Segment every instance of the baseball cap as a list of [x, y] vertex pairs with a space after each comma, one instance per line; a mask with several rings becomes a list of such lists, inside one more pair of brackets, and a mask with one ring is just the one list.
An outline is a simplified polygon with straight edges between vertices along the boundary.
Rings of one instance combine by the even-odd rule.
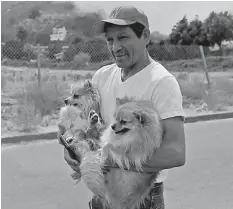
[[137, 22], [143, 25], [147, 28], [149, 29], [149, 24], [147, 16], [141, 11], [136, 8], [137, 7], [131, 6], [121, 6], [114, 9], [113, 9], [109, 16], [109, 18], [104, 20], [98, 21], [94, 26], [95, 33], [98, 35], [104, 33], [104, 24], [107, 23], [112, 23], [112, 24], [124, 26], [125, 25], [129, 25]]

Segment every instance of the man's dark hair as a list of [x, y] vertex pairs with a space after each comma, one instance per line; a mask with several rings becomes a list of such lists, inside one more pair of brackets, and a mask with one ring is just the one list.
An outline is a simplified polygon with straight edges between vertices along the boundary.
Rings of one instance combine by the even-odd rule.
[[[145, 26], [141, 24], [136, 22], [136, 23], [130, 25], [124, 26], [118, 26], [121, 27], [130, 27], [134, 32], [138, 38], [141, 38], [143, 30], [144, 30]], [[107, 23], [107, 21], [104, 26], [104, 32], [106, 32], [107, 28], [112, 27], [115, 25], [111, 23]]]

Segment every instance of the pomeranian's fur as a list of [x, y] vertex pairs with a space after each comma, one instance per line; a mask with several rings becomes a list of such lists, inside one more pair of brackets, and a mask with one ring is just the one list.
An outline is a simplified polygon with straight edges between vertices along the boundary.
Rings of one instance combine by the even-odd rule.
[[71, 85], [71, 89], [70, 96], [69, 97], [64, 100], [66, 101], [64, 101], [66, 105], [71, 105], [80, 109], [83, 113], [83, 116], [87, 121], [88, 117], [88, 116], [91, 110], [94, 110], [100, 117], [100, 97], [98, 92], [97, 89], [95, 89], [90, 80], [87, 80], [83, 82], [81, 81], [78, 83], [72, 86]]
[[[75, 149], [81, 160], [80, 169], [80, 173], [76, 173], [73, 178], [79, 181], [81, 179], [85, 184], [93, 193], [101, 198], [104, 208], [121, 209], [136, 209], [141, 204], [149, 193], [158, 173], [153, 174], [143, 173], [142, 170], [143, 164], [147, 162], [152, 156], [156, 149], [161, 146], [162, 136], [162, 127], [160, 123], [160, 119], [151, 101], [132, 101], [126, 98], [122, 99], [117, 99], [117, 108], [115, 114], [115, 123], [105, 128], [99, 113], [100, 101], [97, 90], [96, 92], [91, 84], [88, 80], [83, 86], [72, 88], [70, 97], [65, 100], [67, 106], [62, 110], [60, 116], [60, 123], [66, 127], [67, 132], [72, 132], [74, 140], [70, 142]], [[112, 169], [104, 175], [102, 169], [107, 159], [118, 165], [120, 168]], [[92, 149], [86, 138], [96, 138], [92, 140], [98, 141], [98, 146]], [[83, 120], [87, 123], [87, 128], [81, 127], [79, 120]], [[138, 172], [129, 171], [131, 165], [135, 166]], [[94, 133], [92, 129], [97, 131], [92, 137], [87, 134]]]
[[[152, 156], [156, 149], [161, 146], [162, 136], [162, 128], [160, 123], [160, 119], [152, 103], [148, 101], [131, 101], [121, 105], [121, 100], [118, 100], [119, 105], [116, 111], [115, 116], [116, 122], [110, 126], [103, 132], [103, 136], [101, 138], [102, 148], [94, 152], [90, 152], [86, 153], [82, 160], [80, 167], [81, 175], [82, 180], [91, 191], [96, 195], [100, 196], [106, 208], [119, 209], [134, 209], [140, 206], [148, 195], [158, 173], [150, 174], [141, 172], [143, 164], [147, 162]], [[104, 164], [105, 160], [110, 160], [118, 165], [120, 168], [110, 170], [107, 174], [103, 175], [101, 168]], [[130, 166], [130, 165], [134, 165], [139, 172], [130, 171]], [[129, 170], [125, 170], [124, 167], [128, 168]]]
[[66, 106], [62, 107], [60, 111], [59, 118], [58, 127], [60, 132], [65, 132], [64, 137], [71, 143], [72, 140], [76, 140], [80, 141], [87, 140], [94, 142], [94, 140], [99, 140], [102, 127], [103, 127], [103, 122], [99, 115], [100, 109], [100, 99], [98, 91], [95, 89], [89, 80], [84, 81], [86, 82], [81, 82], [77, 84], [72, 86], [70, 96], [64, 100]]

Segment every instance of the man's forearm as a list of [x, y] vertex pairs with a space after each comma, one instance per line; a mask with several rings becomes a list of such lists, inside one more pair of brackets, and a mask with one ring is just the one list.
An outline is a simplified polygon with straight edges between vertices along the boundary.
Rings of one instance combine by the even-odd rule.
[[[180, 156], [182, 152], [180, 147], [176, 147], [175, 144], [173, 147], [165, 145], [158, 149], [157, 149], [155, 153], [148, 163], [144, 164], [142, 168], [142, 170], [137, 169], [134, 165], [131, 165], [129, 170], [131, 171], [140, 172], [152, 173], [157, 172], [164, 169], [169, 169], [174, 167], [178, 167], [183, 165], [182, 161], [181, 156]], [[116, 165], [112, 165], [108, 167], [116, 168], [119, 167]], [[126, 167], [125, 170], [128, 170]]]
[[144, 167], [149, 168], [156, 168], [161, 170], [165, 169], [169, 169], [174, 167], [178, 167], [183, 165], [183, 152], [181, 147], [177, 146], [170, 146], [172, 145], [166, 146], [166, 145], [156, 150], [156, 151], [152, 158], [150, 160]]
[[[158, 172], [159, 171], [164, 169], [168, 169], [181, 166], [183, 165], [180, 155], [181, 151], [180, 152], [180, 148], [173, 146], [175, 147], [163, 147], [159, 148], [148, 163], [144, 164], [142, 168], [143, 172], [150, 173]], [[131, 166], [130, 169], [132, 171], [138, 171], [135, 166]]]

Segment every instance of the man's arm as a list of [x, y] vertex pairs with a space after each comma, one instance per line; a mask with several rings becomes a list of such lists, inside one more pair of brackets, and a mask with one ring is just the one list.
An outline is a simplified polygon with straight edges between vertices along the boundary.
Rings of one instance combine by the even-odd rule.
[[[181, 117], [172, 117], [174, 118], [170, 118], [162, 120], [164, 126], [164, 130], [163, 141], [161, 147], [157, 149], [154, 155], [150, 161], [145, 165], [144, 164], [143, 171], [146, 172], [155, 172], [159, 170], [168, 169], [176, 167], [179, 167], [184, 165], [186, 160], [186, 148], [185, 141], [184, 126], [183, 121]], [[134, 167], [133, 170], [135, 170]]]

